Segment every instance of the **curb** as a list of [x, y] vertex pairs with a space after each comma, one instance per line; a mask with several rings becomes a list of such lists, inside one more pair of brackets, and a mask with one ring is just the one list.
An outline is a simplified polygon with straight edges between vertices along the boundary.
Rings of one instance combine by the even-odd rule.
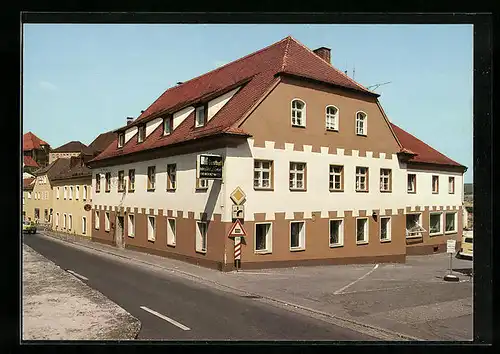
[[[246, 291], [219, 283], [215, 281], [198, 276], [194, 274], [173, 268], [169, 268], [131, 257], [124, 256], [119, 254], [80, 243], [81, 242], [70, 240], [65, 240], [55, 235], [51, 235], [42, 231], [41, 234], [47, 236], [63, 241], [79, 245], [83, 247], [122, 258], [131, 260], [161, 269], [167, 270], [171, 272], [178, 273], [194, 278], [203, 282], [208, 282], [216, 285], [220, 287], [227, 288], [240, 293], [244, 293], [248, 295], [255, 296], [282, 304], [286, 306], [290, 306], [301, 309], [308, 312], [334, 319], [348, 324], [365, 328], [383, 334], [382, 336], [372, 335], [375, 337], [386, 340], [388, 336], [392, 340], [415, 341], [423, 341], [424, 339], [419, 338], [371, 325], [331, 314], [300, 305], [263, 295]], [[342, 327], [347, 328], [350, 326], [348, 326], [337, 324]]]

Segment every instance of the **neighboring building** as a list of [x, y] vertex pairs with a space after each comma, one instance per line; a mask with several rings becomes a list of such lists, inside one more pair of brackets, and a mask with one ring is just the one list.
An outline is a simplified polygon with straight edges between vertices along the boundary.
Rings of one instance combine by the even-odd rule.
[[464, 186], [464, 209], [463, 207], [464, 213], [464, 228], [471, 229], [473, 228], [473, 184], [471, 183], [465, 183]]
[[23, 173], [27, 173], [30, 174], [40, 168], [40, 167], [34, 159], [30, 156], [23, 156]]
[[[378, 101], [378, 96], [333, 67], [330, 62], [330, 49], [322, 47], [312, 51], [290, 37], [233, 62], [167, 90], [134, 121], [117, 130], [114, 142], [101, 154], [89, 162], [93, 175], [92, 240], [181, 259], [222, 270], [233, 269], [234, 242], [227, 237], [233, 222], [231, 193], [240, 186], [245, 194], [244, 227], [247, 233], [242, 248], [241, 265], [246, 268], [332, 263], [404, 262], [407, 254], [440, 252], [445, 250], [447, 238], [461, 239], [463, 174], [466, 168], [445, 156], [390, 122]], [[203, 153], [221, 155], [224, 163], [223, 180], [198, 180], [197, 175], [198, 156]]]
[[23, 205], [22, 216], [23, 220], [27, 219], [26, 210], [26, 204], [30, 202], [32, 198], [32, 193], [34, 185], [35, 178], [33, 177], [31, 178], [23, 178]]
[[59, 158], [69, 158], [73, 156], [78, 156], [83, 153], [86, 154], [90, 154], [90, 150], [88, 149], [86, 145], [78, 141], [71, 141], [51, 151], [49, 157], [49, 164]]
[[103, 133], [97, 136], [88, 146], [88, 152], [93, 154], [96, 156], [105, 150], [110, 144], [114, 142], [116, 138], [116, 134], [112, 131], [108, 131], [110, 132]]
[[[41, 167], [47, 166], [49, 160], [50, 146], [48, 143], [42, 140], [32, 133], [29, 132], [23, 135], [23, 156], [27, 157], [31, 157], [35, 162], [37, 164]], [[26, 165], [26, 160], [24, 162]], [[30, 164], [32, 162], [27, 162]]]

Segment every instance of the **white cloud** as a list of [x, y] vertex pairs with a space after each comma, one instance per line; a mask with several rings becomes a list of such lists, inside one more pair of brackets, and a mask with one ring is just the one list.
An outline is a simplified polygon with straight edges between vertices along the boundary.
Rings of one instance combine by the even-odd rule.
[[214, 62], [214, 66], [216, 67], [220, 67], [225, 65], [229, 63], [226, 61], [225, 61], [218, 60]]
[[38, 83], [40, 88], [44, 90], [53, 91], [57, 90], [57, 86], [47, 81], [41, 81]]

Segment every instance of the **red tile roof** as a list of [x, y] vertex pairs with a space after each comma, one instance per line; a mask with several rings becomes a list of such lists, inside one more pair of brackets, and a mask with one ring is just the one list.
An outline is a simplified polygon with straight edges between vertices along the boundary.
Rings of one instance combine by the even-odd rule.
[[29, 189], [33, 189], [34, 186], [33, 181], [35, 180], [34, 176], [33, 178], [27, 178], [23, 179], [23, 189], [25, 190]]
[[23, 158], [24, 166], [29, 167], [39, 167], [39, 166], [35, 160], [30, 156], [23, 156]]
[[51, 150], [52, 153], [60, 153], [79, 152], [85, 152], [85, 153], [89, 151], [86, 145], [82, 143], [79, 141], [71, 141], [55, 149]]
[[127, 142], [123, 148], [117, 148], [116, 140], [92, 161], [102, 160], [195, 139], [210, 135], [229, 133], [242, 135], [247, 134], [238, 127], [239, 121], [274, 83], [278, 74], [287, 73], [309, 78], [372, 95], [378, 96], [357, 83], [325, 61], [306, 47], [291, 37], [286, 38], [265, 48], [174, 87], [168, 89], [141, 114], [131, 125], [121, 128], [124, 130], [139, 123], [147, 121], [163, 113], [172, 113], [214, 94], [222, 94], [229, 88], [243, 82], [242, 87], [222, 109], [202, 128], [194, 128], [194, 112], [187, 117], [170, 135], [163, 137], [161, 125], [141, 143], [137, 144], [137, 140], [134, 136]]
[[426, 163], [444, 165], [466, 167], [449, 158], [409, 133], [392, 123], [391, 124], [392, 128], [402, 146], [402, 152], [413, 154], [417, 154], [408, 161], [413, 162]]
[[49, 145], [49, 144], [39, 138], [31, 132], [29, 132], [23, 135], [23, 151], [27, 151], [35, 149], [41, 149], [41, 145]]

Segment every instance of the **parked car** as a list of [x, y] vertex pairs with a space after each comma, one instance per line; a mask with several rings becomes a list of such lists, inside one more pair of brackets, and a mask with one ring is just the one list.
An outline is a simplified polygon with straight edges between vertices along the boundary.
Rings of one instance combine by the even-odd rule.
[[457, 254], [457, 258], [467, 257], [472, 259], [473, 255], [473, 238], [472, 234], [468, 235], [463, 235], [462, 238], [461, 248]]
[[37, 232], [36, 224], [32, 221], [24, 221], [22, 227], [23, 225], [23, 233], [31, 233], [33, 234]]

